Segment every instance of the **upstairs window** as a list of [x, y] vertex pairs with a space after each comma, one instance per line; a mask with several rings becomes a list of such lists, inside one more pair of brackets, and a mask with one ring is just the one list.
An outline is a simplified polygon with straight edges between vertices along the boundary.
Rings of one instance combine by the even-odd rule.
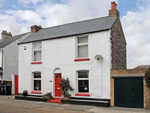
[[39, 43], [34, 43], [33, 46], [33, 61], [37, 62], [40, 61], [41, 61], [42, 51], [42, 43], [41, 42]]
[[86, 37], [78, 37], [77, 40], [77, 57], [80, 58], [87, 58], [88, 56], [88, 36], [84, 36]]

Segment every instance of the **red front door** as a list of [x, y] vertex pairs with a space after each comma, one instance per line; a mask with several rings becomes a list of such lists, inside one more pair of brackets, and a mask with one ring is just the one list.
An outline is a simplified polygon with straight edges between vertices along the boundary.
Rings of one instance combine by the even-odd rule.
[[55, 97], [61, 97], [61, 88], [59, 84], [57, 83], [61, 83], [61, 73], [57, 74], [55, 74]]

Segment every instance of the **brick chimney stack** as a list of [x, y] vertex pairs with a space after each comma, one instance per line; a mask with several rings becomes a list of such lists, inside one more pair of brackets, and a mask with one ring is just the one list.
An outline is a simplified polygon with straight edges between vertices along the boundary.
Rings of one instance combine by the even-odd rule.
[[113, 2], [111, 2], [111, 10], [109, 10], [109, 17], [115, 17], [120, 18], [120, 14], [118, 10], [117, 9], [117, 3]]
[[4, 30], [1, 32], [1, 41], [6, 38], [7, 40], [7, 38], [11, 38], [12, 36], [11, 32], [8, 32]]
[[33, 25], [32, 27], [31, 25], [31, 33], [33, 33], [37, 32], [41, 29], [43, 29], [40, 24], [38, 27], [37, 25]]

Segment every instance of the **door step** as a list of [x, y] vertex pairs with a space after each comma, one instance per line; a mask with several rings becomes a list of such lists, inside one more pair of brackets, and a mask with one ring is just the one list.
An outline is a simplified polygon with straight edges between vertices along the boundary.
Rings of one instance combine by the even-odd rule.
[[35, 101], [39, 101], [46, 102], [48, 100], [46, 99], [45, 99], [41, 96], [30, 96], [32, 95], [25, 96], [19, 95], [14, 97], [16, 98], [14, 99], [24, 100]]
[[71, 99], [69, 100], [61, 100], [62, 104], [72, 104], [85, 105], [99, 106], [104, 107], [109, 107], [110, 105], [110, 100], [108, 99], [99, 99], [85, 98], [81, 98], [71, 97]]
[[56, 103], [61, 104], [61, 102], [60, 98], [56, 98], [52, 99], [46, 102], [51, 103]]

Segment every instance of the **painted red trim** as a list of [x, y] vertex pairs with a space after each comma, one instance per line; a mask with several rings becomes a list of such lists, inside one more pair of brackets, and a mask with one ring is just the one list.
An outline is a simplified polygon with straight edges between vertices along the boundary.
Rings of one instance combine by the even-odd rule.
[[42, 94], [42, 92], [40, 91], [32, 91], [31, 94]]
[[31, 64], [42, 64], [42, 62], [31, 62]]
[[76, 93], [75, 96], [90, 96], [90, 94], [88, 93]]
[[83, 58], [79, 59], [75, 59], [74, 61], [87, 61], [91, 59], [88, 58]]
[[15, 94], [18, 95], [18, 85], [19, 87], [18, 82], [18, 77], [20, 76], [16, 75], [15, 76]]

